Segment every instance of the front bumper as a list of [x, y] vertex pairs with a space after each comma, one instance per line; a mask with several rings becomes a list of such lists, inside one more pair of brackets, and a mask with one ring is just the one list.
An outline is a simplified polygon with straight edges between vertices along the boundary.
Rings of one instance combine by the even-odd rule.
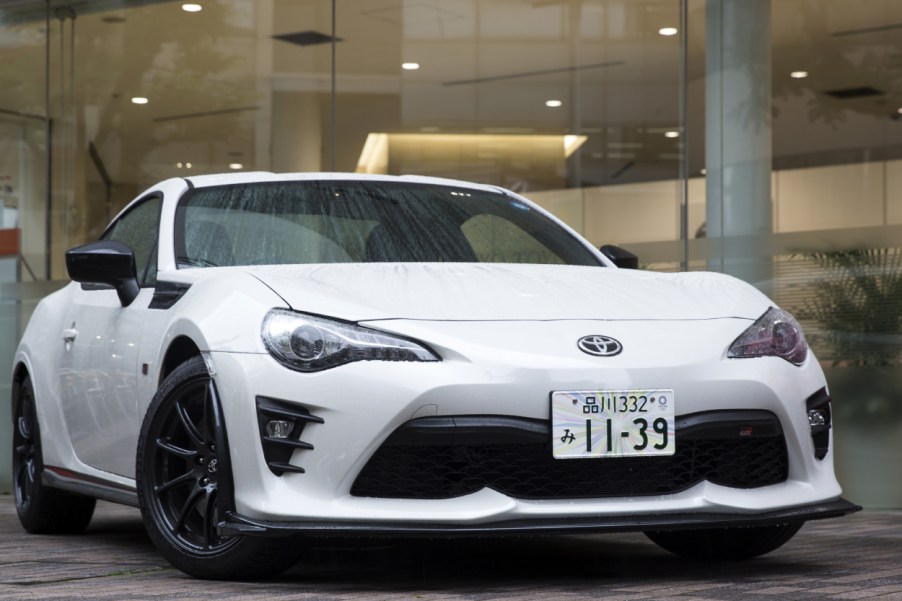
[[685, 513], [639, 516], [602, 516], [575, 518], [549, 518], [522, 520], [501, 520], [476, 524], [463, 524], [396, 522], [390, 523], [361, 521], [347, 522], [311, 520], [289, 521], [274, 521], [258, 520], [231, 513], [218, 525], [222, 535], [265, 536], [281, 536], [298, 534], [320, 536], [426, 537], [507, 535], [608, 533], [618, 532], [743, 527], [764, 526], [837, 517], [860, 511], [861, 507], [841, 498], [833, 501], [754, 514], [716, 513]]
[[[552, 531], [571, 524], [600, 529], [632, 523], [635, 530], [661, 528], [685, 518], [693, 524], [744, 523], [770, 515], [772, 520], [815, 519], [794, 513], [796, 509], [836, 503], [842, 493], [833, 473], [831, 450], [823, 459], [816, 458], [804, 401], [825, 386], [823, 374], [812, 357], [800, 368], [777, 358], [726, 360], [725, 347], [751, 323], [745, 319], [719, 319], [681, 322], [603, 322], [591, 321], [476, 323], [377, 322], [370, 325], [424, 341], [444, 358], [440, 363], [359, 362], [312, 374], [293, 373], [266, 354], [211, 352], [228, 431], [235, 484], [235, 520], [263, 524], [296, 524], [299, 528], [327, 530], [336, 524], [351, 531], [366, 523], [377, 531], [422, 527], [431, 532], [496, 531], [499, 524], [534, 524]], [[487, 489], [451, 499], [403, 499], [352, 496], [351, 488], [366, 463], [391, 434], [411, 419], [438, 416], [496, 415], [548, 421], [551, 391], [599, 389], [668, 388], [675, 390], [678, 415], [715, 411], [766, 410], [778, 418], [784, 430], [789, 467], [785, 482], [753, 489], [730, 488], [705, 481], [675, 494], [637, 497], [524, 500]], [[297, 404], [324, 421], [308, 425], [302, 437], [313, 449], [297, 450], [290, 461], [305, 472], [274, 475], [262, 453], [255, 399], [260, 396]], [[626, 349], [621, 355], [601, 360], [581, 353], [574, 342], [582, 335], [599, 332], [619, 338]]]

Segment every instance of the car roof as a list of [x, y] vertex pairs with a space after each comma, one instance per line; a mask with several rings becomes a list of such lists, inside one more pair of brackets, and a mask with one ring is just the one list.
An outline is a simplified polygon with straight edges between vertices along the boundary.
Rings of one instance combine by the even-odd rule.
[[193, 176], [184, 178], [197, 188], [237, 184], [275, 182], [331, 180], [338, 181], [359, 181], [415, 183], [466, 188], [498, 193], [504, 193], [504, 189], [496, 186], [474, 183], [451, 179], [414, 175], [402, 175], [398, 176], [332, 172], [277, 173], [261, 171], [253, 172], [238, 172]]

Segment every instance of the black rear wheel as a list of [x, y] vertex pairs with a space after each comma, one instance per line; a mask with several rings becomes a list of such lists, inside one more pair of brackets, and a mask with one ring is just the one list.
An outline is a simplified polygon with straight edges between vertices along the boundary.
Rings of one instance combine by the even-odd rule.
[[267, 539], [221, 535], [218, 526], [231, 502], [232, 481], [225, 425], [214, 384], [201, 357], [195, 357], [182, 364], [167, 377], [148, 409], [139, 438], [136, 472], [139, 502], [146, 529], [160, 552], [177, 568], [192, 576], [211, 579], [254, 579], [277, 574], [296, 562], [296, 541], [292, 539]]
[[736, 528], [665, 531], [653, 531], [645, 532], [647, 537], [664, 549], [681, 556], [696, 559], [714, 560], [718, 559], [733, 560], [743, 560], [763, 555], [775, 550], [790, 540], [802, 526], [803, 521], [784, 524]]
[[93, 498], [49, 487], [42, 483], [43, 461], [39, 428], [33, 388], [29, 377], [25, 376], [19, 384], [14, 397], [13, 452], [13, 474], [17, 513], [24, 530], [34, 534], [72, 534], [81, 532], [89, 525], [97, 501]]

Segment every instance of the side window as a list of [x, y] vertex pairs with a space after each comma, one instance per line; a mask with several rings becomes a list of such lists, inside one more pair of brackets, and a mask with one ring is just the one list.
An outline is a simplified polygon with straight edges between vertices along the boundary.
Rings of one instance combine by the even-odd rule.
[[157, 243], [159, 228], [160, 213], [162, 200], [158, 197], [151, 197], [132, 208], [111, 226], [101, 239], [122, 242], [131, 248], [134, 252], [138, 280], [141, 286], [153, 286], [156, 282], [157, 258]]
[[462, 224], [461, 229], [475, 252], [480, 262], [509, 263], [562, 264], [563, 260], [535, 238], [513, 223], [496, 215], [482, 214], [473, 217]]

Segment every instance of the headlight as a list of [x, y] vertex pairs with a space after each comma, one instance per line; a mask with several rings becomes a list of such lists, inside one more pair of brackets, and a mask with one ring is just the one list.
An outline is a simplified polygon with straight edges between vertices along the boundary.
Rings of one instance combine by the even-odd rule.
[[805, 362], [808, 354], [808, 345], [800, 325], [788, 312], [772, 307], [731, 344], [727, 356], [731, 358], [743, 358], [769, 356], [775, 356], [780, 357], [796, 365], [800, 365]]
[[263, 323], [262, 336], [265, 346], [272, 356], [289, 368], [307, 372], [323, 370], [350, 362], [371, 360], [388, 361], [440, 361], [439, 357], [426, 347], [413, 341], [380, 332], [350, 323], [274, 308], [267, 315]]

